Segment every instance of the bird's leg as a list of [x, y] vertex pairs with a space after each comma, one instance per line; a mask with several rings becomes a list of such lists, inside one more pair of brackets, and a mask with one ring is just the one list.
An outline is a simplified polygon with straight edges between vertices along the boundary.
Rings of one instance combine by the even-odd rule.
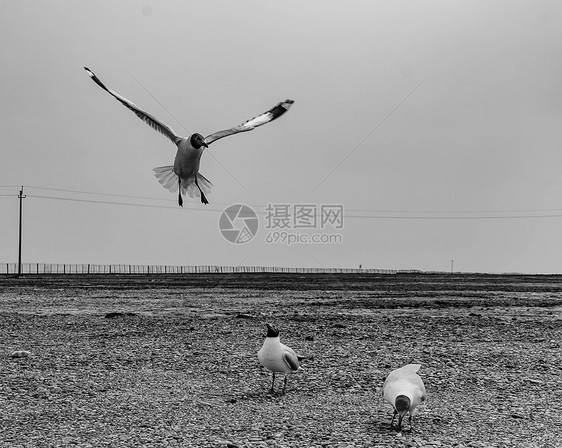
[[183, 199], [181, 193], [181, 177], [178, 176], [178, 203], [180, 207], [183, 207]]
[[402, 428], [403, 415], [399, 415], [398, 418], [398, 429], [401, 430]]
[[275, 376], [275, 372], [273, 372], [272, 377], [272, 382], [270, 390], [270, 393], [274, 393], [274, 386]]
[[288, 378], [286, 373], [285, 372], [284, 380], [283, 391], [283, 395], [286, 391], [287, 382], [287, 378]]
[[200, 187], [198, 183], [197, 175], [195, 175], [195, 183], [200, 192], [201, 196], [201, 201], [203, 204], [207, 204], [209, 203], [203, 192]]
[[410, 432], [412, 429], [412, 425], [413, 419], [411, 415], [409, 416], [409, 420]]
[[391, 422], [391, 426], [390, 424], [391, 430], [393, 427], [394, 421], [396, 417], [397, 413], [397, 412], [395, 408]]

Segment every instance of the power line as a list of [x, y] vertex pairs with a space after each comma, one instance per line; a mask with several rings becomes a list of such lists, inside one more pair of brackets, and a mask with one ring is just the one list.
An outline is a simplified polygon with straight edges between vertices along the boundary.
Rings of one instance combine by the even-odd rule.
[[52, 191], [56, 191], [74, 193], [82, 194], [95, 195], [105, 196], [112, 197], [118, 197], [138, 199], [143, 199], [159, 201], [174, 202], [173, 200], [160, 198], [142, 196], [128, 195], [109, 193], [93, 192], [81, 190], [76, 190], [56, 188], [45, 187], [35, 186], [26, 186], [26, 188], [45, 190]]
[[387, 210], [365, 209], [345, 209], [349, 212], [370, 213], [415, 213], [422, 214], [420, 213], [433, 214], [462, 214], [485, 213], [522, 213], [529, 212], [527, 213], [535, 212], [533, 213], [543, 212], [562, 211], [562, 208], [549, 208], [547, 209], [524, 209], [502, 210], [431, 210]]
[[[519, 209], [497, 210], [393, 210], [385, 209], [381, 210], [375, 209], [346, 209], [347, 212], [368, 213], [393, 213], [404, 214], [408, 213], [413, 214], [454, 214], [497, 213], [540, 213], [547, 212], [562, 211], [562, 208], [548, 208], [544, 209]], [[92, 195], [96, 195], [112, 197], [119, 197], [137, 199], [143, 199], [170, 202], [176, 202], [173, 200], [160, 198], [141, 196], [106, 193], [56, 188], [33, 186], [26, 186], [26, 188], [75, 193]], [[260, 208], [267, 208], [267, 205], [251, 204], [247, 204], [251, 207]], [[213, 202], [217, 205], [232, 205], [231, 203]], [[1, 196], [15, 196], [12, 194], [2, 194]], [[346, 215], [350, 217], [356, 217], [351, 215]], [[201, 209], [192, 209], [196, 211]]]
[[[351, 219], [358, 219], [433, 220], [481, 220], [504, 219], [534, 219], [561, 218], [562, 214], [548, 212], [562, 211], [562, 208], [547, 208], [543, 209], [520, 209], [498, 210], [390, 210], [364, 209], [345, 209], [343, 217]], [[122, 202], [77, 198], [28, 194], [27, 197], [41, 199], [100, 204], [150, 208], [173, 209], [177, 211], [178, 207], [172, 206], [126, 202]], [[26, 186], [26, 188], [51, 191], [64, 192], [76, 194], [97, 195], [109, 197], [162, 201], [170, 203], [175, 201], [160, 198], [99, 192], [38, 186]], [[185, 210], [198, 212], [202, 211], [209, 212], [220, 212], [224, 210], [209, 208], [193, 208], [185, 207]], [[276, 217], [268, 211], [253, 211], [258, 215], [266, 215]], [[267, 209], [270, 205], [247, 204], [251, 207]], [[15, 197], [15, 194], [0, 194], [0, 197]], [[227, 206], [234, 204], [217, 202], [213, 204]], [[495, 215], [507, 213], [517, 213], [517, 215]], [[291, 207], [303, 204], [283, 204]], [[458, 216], [475, 214], [475, 216]], [[9, 189], [9, 186], [2, 186]]]
[[374, 219], [381, 219], [426, 220], [479, 220], [502, 219], [506, 219], [547, 218], [562, 218], [562, 214], [557, 214], [555, 215], [524, 215], [502, 216], [426, 216], [371, 216], [349, 215], [343, 215], [347, 218]]
[[[407, 210], [385, 209], [353, 209], [345, 208], [345, 212], [361, 213], [420, 214], [476, 214], [499, 213], [540, 213], [562, 211], [562, 208], [526, 209], [486, 210], [482, 209], [476, 210]], [[26, 185], [25, 188], [83, 194], [104, 196], [111, 197], [119, 197], [131, 199], [142, 199], [167, 202], [175, 202], [175, 200], [161, 198], [121, 194], [89, 191], [38, 186], [32, 186]], [[245, 204], [251, 207], [258, 208], [266, 208], [270, 205], [281, 204], [279, 203], [268, 203], [267, 205], [255, 204]], [[232, 203], [216, 202], [212, 204], [226, 206], [233, 205]], [[17, 193], [12, 194], [0, 194], [0, 196], [13, 196]], [[284, 205], [303, 205], [301, 204], [291, 204], [283, 202]], [[192, 209], [196, 211], [201, 209]], [[13, 186], [19, 188], [21, 186]]]
[[[134, 199], [145, 199], [150, 200], [167, 202], [171, 202], [175, 203], [175, 200], [152, 197], [141, 196], [110, 193], [96, 192], [81, 190], [68, 189], [48, 187], [36, 186], [32, 186], [26, 185], [25, 188], [37, 189], [41, 190], [54, 191], [83, 194], [104, 196], [111, 197], [118, 197]], [[251, 204], [247, 204], [248, 206], [258, 208], [266, 208], [266, 205]], [[232, 203], [214, 202], [212, 204], [228, 206], [233, 204]], [[12, 195], [0, 195], [1, 196], [14, 196]], [[13, 186], [18, 188], [21, 186]]]
[[105, 201], [99, 200], [95, 200], [72, 198], [68, 198], [51, 196], [33, 195], [28, 194], [27, 197], [31, 198], [48, 199], [54, 200], [75, 202], [90, 203], [102, 204], [111, 205], [116, 205], [129, 206], [150, 208], [171, 209], [176, 210], [180, 209], [192, 211], [205, 211], [222, 212], [222, 210], [211, 209], [207, 208], [200, 208], [198, 209], [185, 207], [181, 208], [177, 207], [169, 206], [146, 204], [119, 202]]
[[[222, 212], [225, 210], [205, 207], [206, 208], [192, 208], [186, 207], [180, 208], [176, 206], [168, 206], [147, 204], [124, 202], [119, 202], [96, 200], [50, 196], [37, 195], [27, 194], [27, 198], [49, 199], [63, 201], [77, 202], [112, 205], [118, 205], [138, 207], [178, 210], [185, 210], [197, 212]], [[266, 212], [253, 211], [258, 215], [265, 215]], [[231, 203], [226, 205], [232, 205]]]
[[[470, 216], [426, 216], [422, 215], [414, 216], [378, 215], [353, 215], [344, 213], [345, 219], [382, 219], [386, 220], [390, 219], [401, 220], [481, 220], [504, 219], [534, 219], [557, 218], [562, 218], [562, 214], [536, 215], [523, 215], [501, 216], [486, 215]], [[125, 206], [133, 207], [152, 208], [178, 210], [179, 207], [125, 202], [119, 202], [59, 197], [27, 194], [27, 198], [49, 199], [53, 200], [99, 204]], [[184, 207], [183, 210], [198, 212], [216, 212], [220, 213], [224, 210], [208, 208], [192, 208]], [[268, 215], [268, 212], [253, 211], [258, 215]]]
[[[167, 202], [171, 202], [175, 203], [175, 200], [161, 198], [141, 196], [111, 193], [95, 192], [82, 190], [78, 190], [58, 188], [35, 186], [26, 186], [26, 188], [37, 189], [51, 191], [55, 191], [73, 193], [92, 195], [97, 195], [111, 197], [119, 197], [135, 199], [145, 199], [150, 200]], [[214, 204], [221, 205], [232, 205], [231, 203], [213, 202]], [[254, 207], [259, 207], [264, 208], [267, 206], [252, 204], [248, 204], [249, 206]], [[4, 195], [7, 196], [12, 196], [10, 195]], [[18, 188], [20, 186], [15, 186]]]

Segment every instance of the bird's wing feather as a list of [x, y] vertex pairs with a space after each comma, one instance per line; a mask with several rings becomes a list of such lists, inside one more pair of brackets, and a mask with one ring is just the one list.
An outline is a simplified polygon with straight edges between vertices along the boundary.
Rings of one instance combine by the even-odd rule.
[[298, 370], [300, 365], [297, 356], [289, 351], [285, 351], [282, 356], [283, 359], [288, 366], [294, 371]]
[[134, 112], [138, 117], [154, 129], [170, 139], [174, 143], [177, 145], [181, 139], [170, 127], [163, 123], [147, 112], [138, 107], [137, 105], [106, 87], [96, 75], [88, 68], [84, 66], [84, 68], [95, 83], [115, 98], [130, 110]]
[[419, 375], [415, 374], [413, 374], [410, 379], [412, 382], [417, 388], [419, 397], [421, 402], [425, 401], [426, 399], [426, 391], [424, 383], [422, 379]]
[[420, 398], [423, 402], [425, 398], [425, 387], [422, 379], [416, 372], [420, 369], [421, 365], [419, 364], [410, 364], [394, 370], [388, 375], [383, 385], [383, 396], [392, 404], [396, 396], [407, 391], [412, 391], [414, 390], [420, 393]]
[[425, 389], [425, 388], [420, 390], [420, 398], [421, 402], [424, 402], [426, 400], [427, 396]]
[[419, 364], [409, 364], [391, 371], [387, 377], [386, 381], [391, 382], [396, 380], [405, 378], [411, 375], [415, 375], [418, 370], [420, 369], [421, 365]]
[[265, 112], [235, 127], [210, 134], [205, 139], [206, 144], [208, 145], [222, 138], [242, 132], [246, 132], [270, 122], [278, 118], [286, 112], [287, 112], [294, 102], [293, 100], [287, 99]]

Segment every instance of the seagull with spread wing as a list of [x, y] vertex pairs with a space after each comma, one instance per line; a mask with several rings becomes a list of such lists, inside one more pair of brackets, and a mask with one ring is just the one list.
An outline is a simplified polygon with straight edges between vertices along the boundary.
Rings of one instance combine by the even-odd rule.
[[95, 83], [132, 111], [142, 120], [154, 129], [170, 139], [178, 147], [173, 166], [166, 166], [154, 168], [155, 176], [164, 187], [172, 192], [178, 191], [178, 205], [183, 206], [182, 195], [186, 194], [192, 197], [200, 196], [202, 203], [209, 204], [205, 194], [209, 194], [212, 187], [212, 183], [199, 172], [200, 161], [203, 151], [212, 143], [222, 138], [242, 132], [246, 132], [270, 122], [287, 112], [295, 101], [288, 99], [280, 103], [269, 110], [233, 128], [213, 133], [205, 137], [198, 133], [194, 133], [186, 138], [175, 133], [172, 128], [163, 123], [150, 114], [140, 108], [132, 102], [106, 87], [94, 73], [89, 68], [84, 67], [88, 74]]

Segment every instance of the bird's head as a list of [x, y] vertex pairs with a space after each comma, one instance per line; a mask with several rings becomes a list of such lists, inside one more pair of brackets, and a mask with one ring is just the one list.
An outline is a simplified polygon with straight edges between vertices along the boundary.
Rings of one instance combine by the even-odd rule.
[[267, 329], [267, 333], [266, 337], [272, 337], [274, 338], [279, 336], [279, 330], [275, 327], [268, 323], [266, 325]]
[[190, 142], [193, 147], [193, 148], [198, 149], [202, 147], [208, 148], [208, 146], [206, 142], [205, 143], [205, 139], [201, 134], [197, 133], [193, 133], [190, 139]]
[[395, 400], [395, 404], [394, 406], [396, 410], [399, 415], [398, 420], [398, 424], [400, 428], [404, 417], [409, 411], [411, 403], [410, 398], [404, 395], [398, 395]]

